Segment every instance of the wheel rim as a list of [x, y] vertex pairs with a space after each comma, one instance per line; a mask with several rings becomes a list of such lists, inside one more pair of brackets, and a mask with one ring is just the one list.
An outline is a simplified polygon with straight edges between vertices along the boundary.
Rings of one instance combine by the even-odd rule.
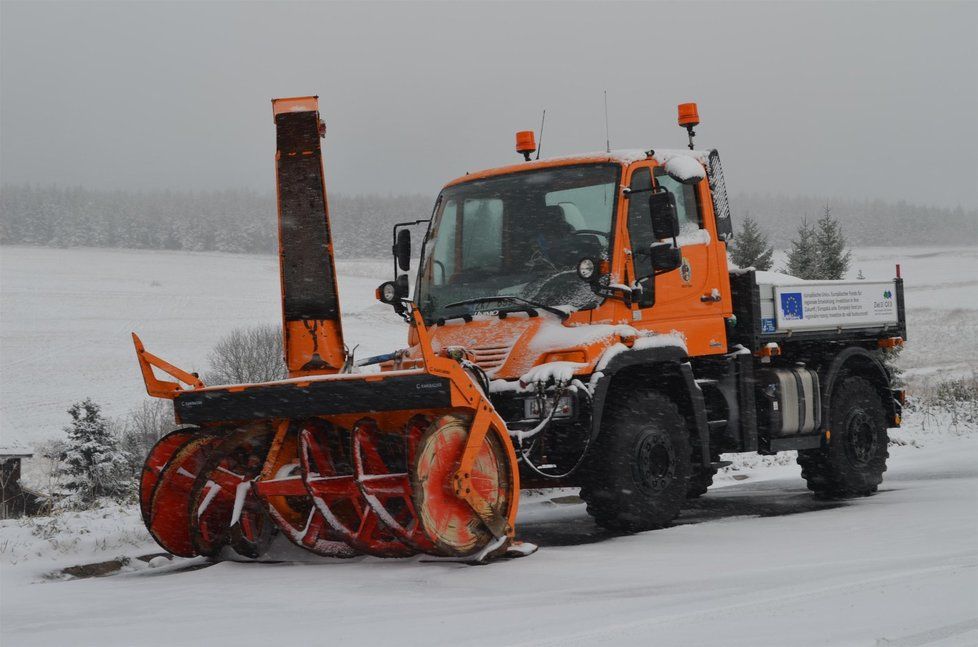
[[847, 446], [850, 457], [856, 465], [865, 465], [872, 461], [878, 451], [879, 439], [871, 418], [868, 413], [861, 409], [854, 409], [847, 417], [846, 426]]
[[676, 462], [673, 448], [667, 439], [658, 434], [651, 434], [643, 437], [636, 449], [636, 473], [637, 479], [648, 491], [659, 492], [669, 487], [675, 478]]

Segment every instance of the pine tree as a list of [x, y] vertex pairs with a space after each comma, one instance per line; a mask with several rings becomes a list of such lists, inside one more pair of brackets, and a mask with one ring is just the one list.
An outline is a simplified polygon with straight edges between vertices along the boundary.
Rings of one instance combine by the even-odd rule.
[[68, 504], [79, 505], [90, 503], [100, 497], [115, 497], [125, 494], [125, 458], [118, 449], [117, 442], [101, 412], [100, 406], [89, 399], [71, 405], [68, 411], [73, 420], [65, 430], [68, 437], [68, 448], [63, 457], [61, 472], [64, 486], [69, 492]]
[[852, 252], [845, 250], [846, 241], [839, 222], [832, 217], [830, 208], [826, 205], [823, 216], [817, 222], [817, 230], [814, 241], [818, 251], [818, 279], [829, 280], [835, 280], [844, 278], [849, 267]]
[[731, 257], [734, 263], [741, 268], [753, 267], [757, 270], [765, 271], [770, 269], [773, 263], [773, 249], [769, 244], [767, 235], [763, 232], [752, 217], [748, 214], [744, 219], [741, 231], [735, 235], [731, 249]]
[[806, 279], [817, 279], [819, 274], [818, 252], [815, 227], [808, 224], [807, 219], [803, 219], [802, 224], [798, 230], [798, 237], [791, 241], [791, 246], [787, 256], [787, 264], [783, 271], [799, 278]]

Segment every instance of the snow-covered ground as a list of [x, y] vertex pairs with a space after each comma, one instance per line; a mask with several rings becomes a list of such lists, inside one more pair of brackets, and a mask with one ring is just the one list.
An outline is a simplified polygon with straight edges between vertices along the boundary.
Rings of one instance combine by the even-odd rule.
[[105, 512], [76, 520], [93, 531], [66, 550], [39, 539], [28, 522], [7, 522], [1, 527], [11, 545], [23, 540], [42, 552], [11, 566], [0, 545], [2, 612], [0, 636], [4, 645], [305, 645], [309, 644], [488, 645], [976, 645], [978, 635], [978, 438], [936, 440], [924, 448], [894, 447], [886, 480], [877, 496], [844, 502], [818, 502], [809, 495], [794, 465], [745, 471], [746, 481], [725, 480], [687, 510], [674, 528], [616, 538], [598, 529], [586, 515], [583, 505], [552, 494], [530, 498], [520, 512], [521, 535], [543, 547], [531, 557], [476, 567], [419, 560], [323, 559], [284, 549], [275, 563], [207, 563], [202, 560], [179, 560], [154, 568], [137, 561], [117, 576], [84, 579], [43, 579], [59, 566], [155, 550], [148, 544], [138, 545], [138, 519]]
[[[844, 502], [818, 502], [811, 497], [789, 455], [774, 461], [744, 456], [668, 530], [614, 537], [593, 525], [572, 491], [531, 494], [520, 509], [520, 535], [542, 547], [533, 557], [474, 567], [420, 560], [320, 559], [280, 545], [271, 564], [156, 559], [151, 565], [136, 558], [158, 552], [133, 507], [114, 506], [50, 518], [0, 522], [0, 642], [4, 645], [172, 645], [365, 644], [588, 645], [595, 644], [788, 645], [978, 645], [978, 437], [911, 416], [891, 450], [890, 469], [877, 496]], [[273, 257], [114, 250], [62, 250], [0, 247], [0, 427], [3, 442], [30, 443], [60, 433], [70, 402], [90, 396], [118, 416], [145, 397], [128, 336], [135, 329], [152, 351], [190, 369], [204, 369], [207, 352], [232, 327], [279, 321], [278, 269]], [[856, 249], [852, 268], [870, 279], [889, 277], [900, 262], [906, 279], [910, 342], [901, 360], [913, 380], [952, 376], [978, 371], [978, 252], [972, 249], [886, 249]], [[347, 342], [365, 356], [403, 345], [406, 330], [390, 309], [373, 301], [373, 288], [389, 274], [387, 262], [351, 261], [338, 263]], [[128, 557], [118, 574], [99, 578], [57, 576], [63, 567]]]

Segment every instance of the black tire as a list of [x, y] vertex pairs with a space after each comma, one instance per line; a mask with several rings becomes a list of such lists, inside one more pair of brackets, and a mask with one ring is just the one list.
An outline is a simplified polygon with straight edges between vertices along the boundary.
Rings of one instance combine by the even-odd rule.
[[888, 439], [885, 413], [878, 391], [866, 380], [859, 377], [849, 377], [834, 386], [828, 424], [830, 432], [828, 443], [819, 449], [799, 451], [797, 462], [802, 467], [802, 476], [807, 482], [808, 488], [818, 495], [831, 498], [869, 495], [876, 491], [882, 481], [888, 455]]
[[664, 527], [677, 517], [684, 501], [690, 472], [690, 448], [685, 421], [674, 402], [660, 392], [649, 391], [631, 394], [625, 393], [614, 394], [606, 406], [602, 428], [584, 470], [581, 497], [587, 504], [588, 512], [599, 526], [615, 531], [634, 532]]
[[[712, 485], [714, 477], [718, 470], [712, 464], [705, 466], [697, 462], [693, 462], [691, 472], [687, 486], [686, 497], [688, 499], [698, 498], [707, 492], [708, 488]], [[720, 459], [720, 454], [711, 454], [711, 462], [716, 464]], [[697, 449], [697, 458], [700, 451]]]

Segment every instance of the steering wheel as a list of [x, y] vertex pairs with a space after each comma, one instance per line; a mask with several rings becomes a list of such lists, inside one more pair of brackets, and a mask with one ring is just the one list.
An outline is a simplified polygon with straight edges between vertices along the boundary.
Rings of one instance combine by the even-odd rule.
[[573, 235], [594, 235], [602, 237], [607, 244], [610, 240], [609, 233], [598, 230], [590, 229], [578, 229], [573, 232]]

